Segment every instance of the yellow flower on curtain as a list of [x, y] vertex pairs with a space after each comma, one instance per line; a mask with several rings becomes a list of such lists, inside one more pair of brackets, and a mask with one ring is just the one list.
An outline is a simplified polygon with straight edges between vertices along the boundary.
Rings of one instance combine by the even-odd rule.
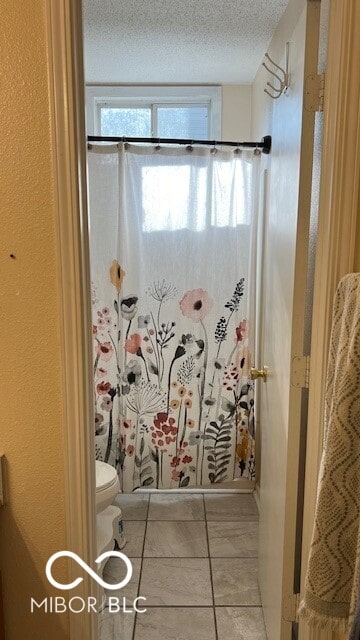
[[242, 460], [246, 461], [248, 458], [250, 441], [248, 435], [245, 435], [241, 437], [241, 442], [236, 445], [236, 451], [238, 460]]
[[122, 286], [123, 280], [126, 274], [117, 260], [113, 260], [111, 264], [110, 271], [110, 280], [111, 282], [115, 287], [118, 293], [120, 292]]

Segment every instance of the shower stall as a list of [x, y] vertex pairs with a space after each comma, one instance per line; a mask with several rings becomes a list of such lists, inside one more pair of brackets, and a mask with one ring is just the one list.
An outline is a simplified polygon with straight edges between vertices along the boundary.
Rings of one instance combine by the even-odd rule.
[[[117, 467], [122, 491], [189, 489], [199, 487], [251, 487], [255, 477], [254, 387], [250, 375], [254, 342], [256, 286], [256, 242], [258, 233], [259, 169], [261, 149], [269, 143], [247, 143], [230, 146], [203, 144], [174, 144], [174, 140], [164, 140], [162, 144], [119, 141], [115, 144], [101, 139], [88, 144], [88, 162], [93, 325], [96, 458]], [[235, 485], [232, 480], [245, 480]]]

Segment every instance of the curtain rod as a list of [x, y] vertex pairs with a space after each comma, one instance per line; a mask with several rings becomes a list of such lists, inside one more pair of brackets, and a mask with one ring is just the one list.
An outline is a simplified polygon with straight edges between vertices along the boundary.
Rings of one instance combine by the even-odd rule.
[[88, 135], [87, 138], [88, 142], [123, 142], [134, 143], [167, 144], [191, 145], [221, 146], [225, 146], [249, 148], [260, 148], [264, 154], [269, 154], [271, 150], [271, 142], [272, 140], [270, 135], [264, 136], [260, 142], [244, 142], [205, 140], [175, 139], [170, 138], [138, 137], [123, 137], [101, 136]]

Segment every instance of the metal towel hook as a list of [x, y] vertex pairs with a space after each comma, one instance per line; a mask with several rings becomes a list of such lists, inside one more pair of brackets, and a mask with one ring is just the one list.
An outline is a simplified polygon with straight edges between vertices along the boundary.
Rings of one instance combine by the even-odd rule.
[[273, 69], [266, 64], [266, 62], [262, 62], [262, 66], [275, 78], [277, 82], [275, 85], [268, 81], [266, 86], [270, 88], [271, 92], [266, 88], [263, 91], [273, 99], [278, 99], [285, 93], [288, 88], [290, 84], [290, 77], [288, 68], [289, 62], [289, 42], [286, 43], [285, 62], [285, 70], [273, 60], [267, 52], [264, 56], [275, 69]]

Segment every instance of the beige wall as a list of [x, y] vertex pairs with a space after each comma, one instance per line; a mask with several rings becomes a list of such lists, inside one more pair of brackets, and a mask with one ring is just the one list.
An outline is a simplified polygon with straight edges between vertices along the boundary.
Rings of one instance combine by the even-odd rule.
[[242, 141], [250, 139], [251, 131], [251, 109], [252, 89], [251, 85], [222, 85], [222, 139], [227, 140]]
[[50, 127], [45, 16], [46, 0], [1, 2], [2, 24], [6, 34], [1, 39], [1, 148], [0, 176], [1, 190], [1, 273], [2, 311], [0, 323], [2, 372], [1, 395], [1, 427], [0, 450], [6, 457], [6, 485], [7, 505], [0, 509], [0, 558], [4, 597], [6, 640], [41, 640], [47, 638], [58, 640], [68, 638], [68, 615], [30, 614], [29, 605], [30, 596], [40, 599], [50, 592], [43, 569], [50, 554], [66, 547], [64, 496], [64, 472], [61, 407], [59, 313], [59, 291], [55, 250], [55, 216], [50, 141]]
[[[251, 134], [253, 139], [264, 135], [264, 131], [270, 134], [272, 125], [272, 113], [273, 101], [263, 92], [267, 81], [270, 79], [267, 71], [260, 65], [252, 86], [252, 107]], [[276, 61], [281, 60], [285, 54], [285, 46], [290, 37], [306, 3], [306, 0], [289, 0], [289, 3], [283, 16], [277, 28], [276, 33], [269, 46], [268, 51], [271, 57]]]

